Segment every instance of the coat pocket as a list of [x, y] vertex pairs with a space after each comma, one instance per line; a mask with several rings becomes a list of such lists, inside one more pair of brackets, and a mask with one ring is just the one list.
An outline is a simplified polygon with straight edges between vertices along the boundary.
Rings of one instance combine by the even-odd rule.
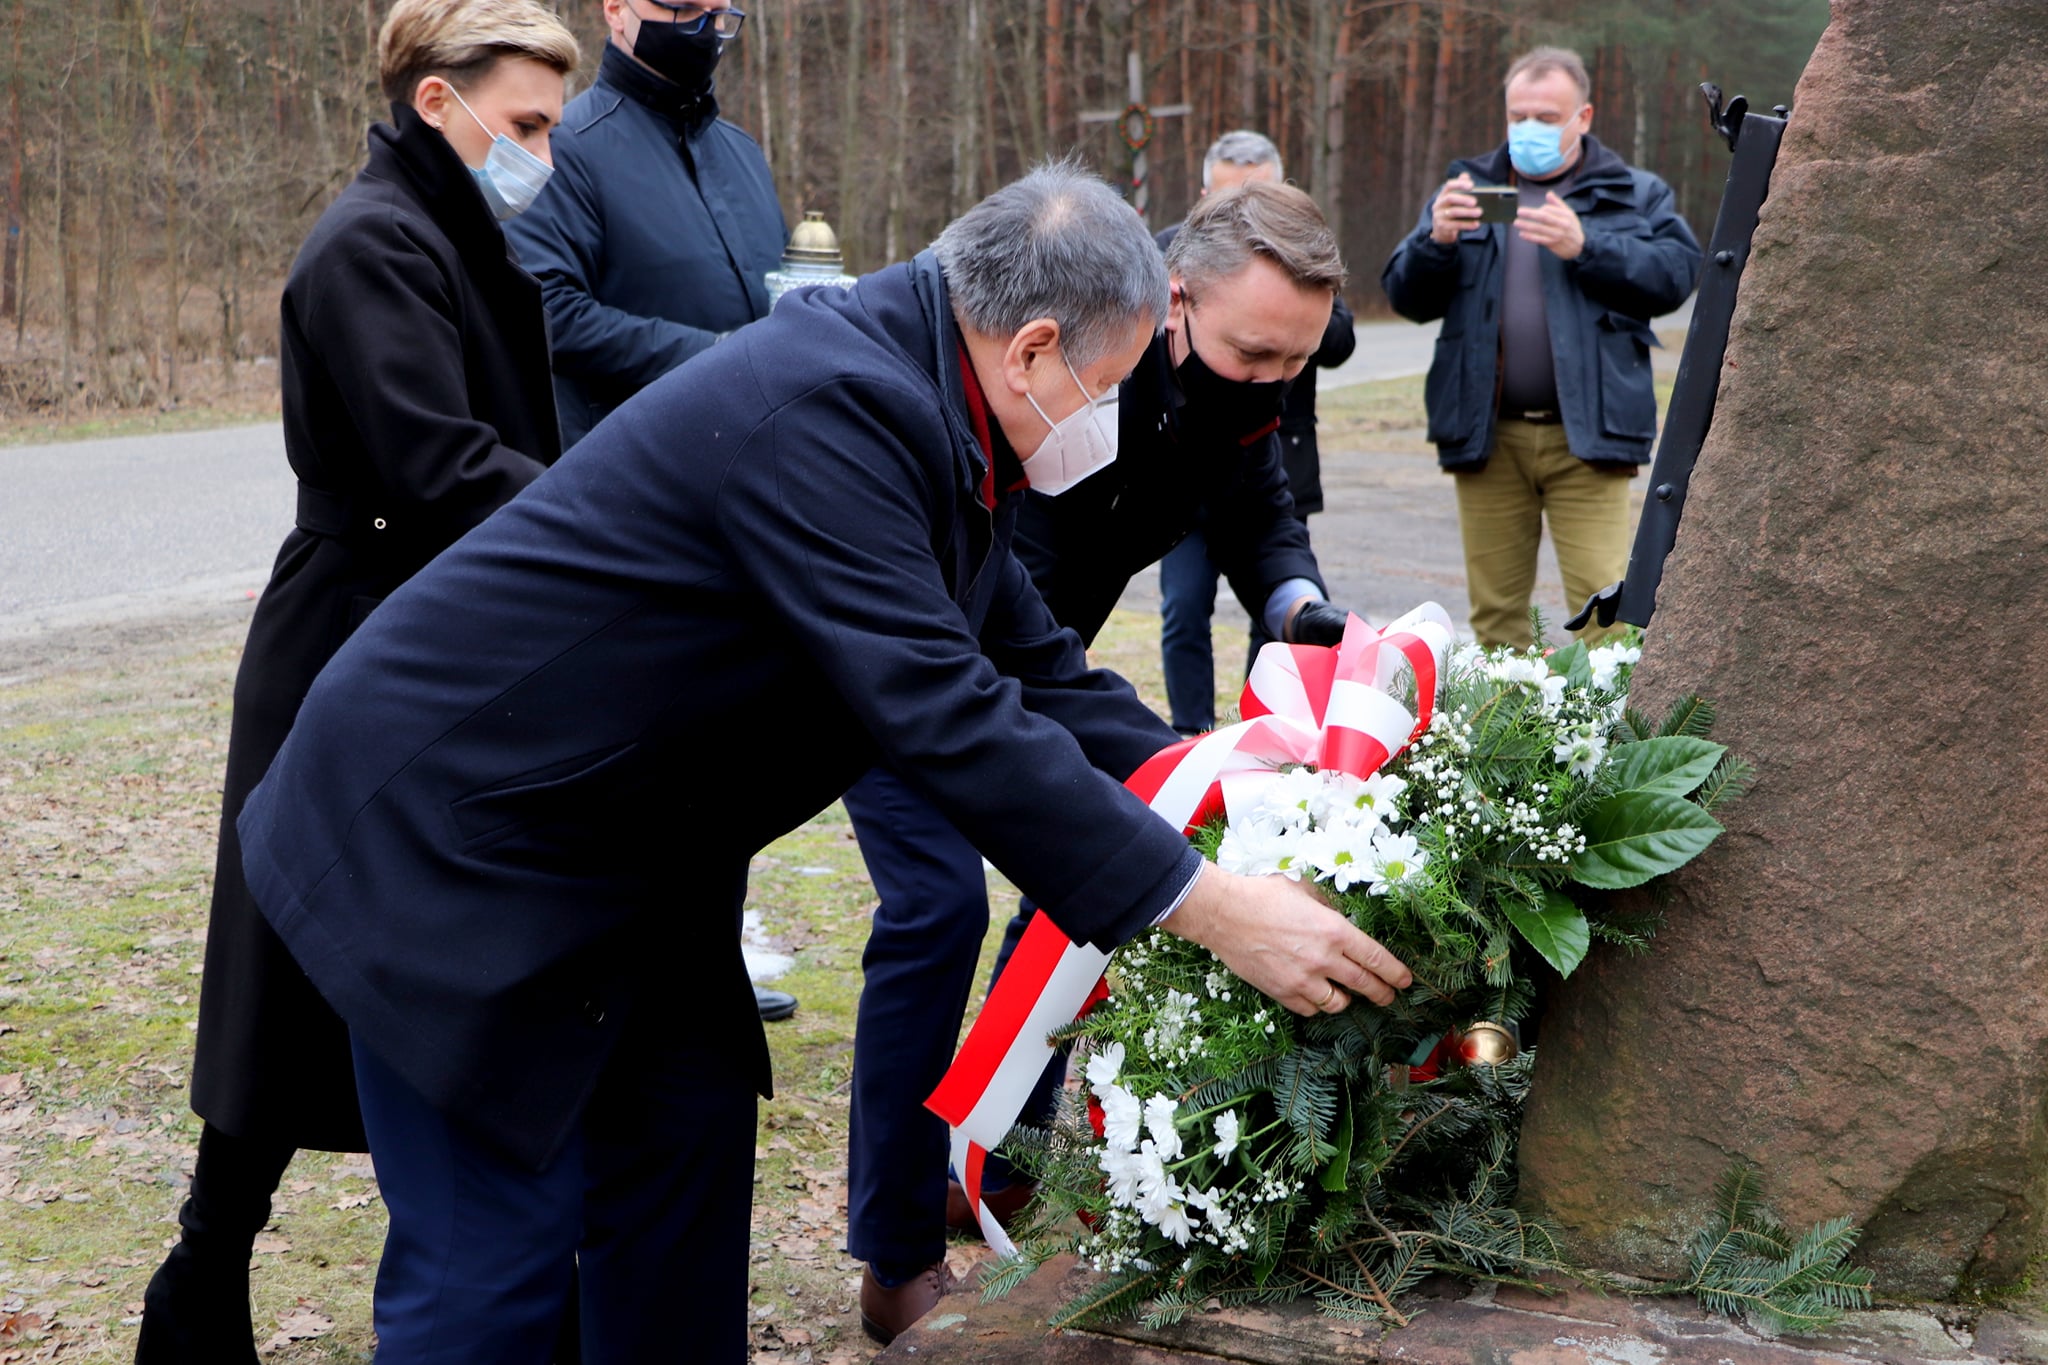
[[508, 777], [450, 802], [450, 812], [466, 849], [497, 842], [514, 833], [542, 825], [582, 820], [603, 820], [592, 790], [608, 773], [624, 764], [639, 746], [633, 741], [622, 745], [580, 754]]
[[1600, 368], [1601, 427], [1607, 435], [1628, 440], [1649, 440], [1655, 436], [1656, 414], [1653, 379], [1649, 350], [1655, 336], [1646, 323], [1611, 311], [1600, 318], [1597, 333]]
[[1456, 444], [1464, 442], [1471, 434], [1475, 414], [1465, 397], [1465, 337], [1440, 335], [1435, 344], [1434, 356], [1425, 382], [1425, 405], [1428, 418], [1427, 439], [1436, 444]]

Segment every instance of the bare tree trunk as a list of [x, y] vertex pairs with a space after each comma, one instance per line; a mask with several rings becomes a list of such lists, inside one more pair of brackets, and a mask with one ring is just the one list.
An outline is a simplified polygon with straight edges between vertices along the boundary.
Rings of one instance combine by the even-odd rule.
[[22, 172], [24, 136], [21, 95], [24, 73], [22, 61], [22, 31], [27, 4], [17, 3], [13, 27], [10, 132], [9, 139], [11, 164], [6, 215], [4, 253], [0, 253], [0, 317], [20, 319], [22, 311], [19, 290], [22, 225]]
[[15, 316], [15, 349], [18, 354], [24, 343], [24, 337], [29, 305], [27, 296], [31, 267], [31, 254], [32, 240], [25, 230], [21, 238], [20, 261], [20, 275], [22, 282], [20, 304]]
[[864, 169], [861, 154], [865, 128], [859, 101], [865, 85], [865, 13], [863, 0], [845, 0], [848, 40], [842, 48], [846, 65], [842, 75], [840, 110], [840, 138], [836, 214], [842, 253], [850, 259], [865, 259], [867, 243], [865, 229], [865, 197], [861, 190]]
[[1401, 196], [1409, 206], [1418, 203], [1424, 194], [1424, 174], [1418, 162], [1420, 122], [1421, 75], [1423, 45], [1421, 0], [1414, 0], [1407, 9], [1408, 37], [1401, 100], [1402, 121]]
[[59, 117], [55, 151], [55, 239], [59, 255], [59, 388], [62, 410], [69, 415], [74, 384], [73, 374], [80, 333], [77, 279], [77, 244], [71, 228], [70, 161], [70, 101], [61, 95], [71, 73], [67, 71], [67, 80], [60, 86]]
[[771, 22], [761, 21], [758, 28], [748, 31], [748, 41], [743, 45], [744, 68], [753, 103], [754, 131], [773, 176], [777, 173], [781, 157], [776, 135], [772, 78], [771, 53], [777, 44]]
[[1189, 105], [1191, 111], [1185, 118], [1187, 135], [1183, 145], [1183, 161], [1190, 205], [1197, 198], [1201, 187], [1201, 165], [1208, 144], [1215, 139], [1207, 130], [1212, 124], [1214, 111], [1206, 105], [1195, 90], [1193, 54], [1195, 39], [1194, 4], [1184, 3], [1181, 7], [1181, 36], [1178, 59], [1181, 100]]
[[[1048, 136], [1050, 126], [1045, 101], [1046, 90], [1042, 83], [1027, 80], [1015, 83], [1023, 105], [1022, 117], [1015, 120], [1022, 144], [1029, 149], [1026, 160], [1035, 163], [1045, 160], [1052, 144]], [[1022, 35], [1018, 60], [1022, 69], [1042, 68], [1045, 63], [1042, 53], [1041, 14], [1036, 5], [1022, 5]], [[1006, 82], [1005, 91], [1009, 92], [1010, 86]]]
[[904, 257], [904, 197], [907, 185], [907, 156], [911, 93], [908, 55], [912, 37], [908, 0], [890, 0], [890, 24], [892, 43], [890, 58], [892, 99], [889, 120], [891, 142], [887, 170], [888, 195], [884, 239], [883, 263], [892, 263]]
[[1052, 148], [1071, 147], [1077, 139], [1068, 97], [1068, 34], [1062, 0], [1045, 0], [1044, 40], [1045, 48], [1044, 71], [1045, 111], [1048, 146]]
[[1447, 145], [1450, 111], [1453, 59], [1458, 37], [1458, 12], [1446, 4], [1442, 12], [1440, 32], [1438, 38], [1429, 135], [1425, 160], [1433, 175], [1447, 164]]
[[1333, 159], [1329, 136], [1332, 108], [1336, 40], [1335, 33], [1344, 21], [1333, 5], [1313, 5], [1310, 11], [1310, 23], [1306, 51], [1310, 91], [1306, 121], [1309, 133], [1309, 160], [1307, 188], [1324, 206], [1326, 218], [1332, 208], [1327, 195]]
[[1296, 130], [1291, 114], [1293, 80], [1283, 80], [1284, 56], [1294, 49], [1281, 0], [1270, 0], [1266, 54], [1261, 63], [1266, 73], [1266, 122], [1277, 144], [1284, 148], [1294, 139]]
[[1237, 55], [1239, 80], [1237, 127], [1250, 127], [1254, 124], [1258, 68], [1256, 58], [1259, 23], [1257, 0], [1240, 0], [1241, 44]]
[[1669, 52], [1661, 97], [1660, 113], [1654, 165], [1650, 168], [1661, 176], [1671, 173], [1671, 142], [1677, 118], [1680, 55], [1675, 45]]
[[980, 119], [983, 81], [980, 68], [981, 0], [961, 0], [956, 9], [962, 22], [961, 38], [955, 49], [952, 132], [952, 168], [947, 217], [956, 216], [979, 199]]
[[1363, 13], [1347, 10], [1334, 18], [1336, 29], [1334, 52], [1327, 79], [1326, 103], [1319, 105], [1323, 124], [1320, 145], [1324, 166], [1315, 191], [1333, 235], [1343, 241], [1346, 146], [1346, 119], [1352, 63]]
[[788, 113], [784, 122], [787, 152], [784, 158], [785, 193], [790, 195], [793, 210], [801, 211], [808, 199], [803, 160], [802, 104], [803, 92], [803, 59], [798, 0], [786, 0], [783, 10], [783, 26], [780, 46], [783, 67], [782, 106]]

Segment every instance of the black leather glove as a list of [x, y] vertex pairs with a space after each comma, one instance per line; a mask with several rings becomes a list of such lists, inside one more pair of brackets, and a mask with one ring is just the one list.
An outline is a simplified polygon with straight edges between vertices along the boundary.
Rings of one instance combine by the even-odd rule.
[[1334, 646], [1341, 641], [1349, 615], [1347, 611], [1326, 601], [1311, 599], [1306, 601], [1297, 609], [1287, 627], [1288, 643]]

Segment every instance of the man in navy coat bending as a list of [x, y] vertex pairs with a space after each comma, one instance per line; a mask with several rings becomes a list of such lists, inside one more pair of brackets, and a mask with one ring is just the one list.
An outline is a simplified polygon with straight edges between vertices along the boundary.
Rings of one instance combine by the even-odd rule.
[[948, 228], [931, 251], [845, 291], [811, 291], [647, 388], [512, 503], [388, 599], [321, 676], [240, 823], [250, 887], [266, 916], [351, 1029], [366, 1125], [392, 1223], [376, 1292], [380, 1364], [543, 1362], [577, 1257], [586, 1362], [743, 1359], [754, 1096], [767, 1090], [767, 1056], [740, 951], [739, 919], [750, 855], [827, 804], [868, 767], [888, 762], [1078, 940], [1114, 946], [1162, 919], [1294, 1011], [1343, 1010], [1355, 992], [1384, 1003], [1410, 976], [1379, 946], [1294, 883], [1223, 874], [1119, 784], [1172, 734], [1050, 618], [1008, 544], [1022, 489], [1061, 490], [1109, 454], [1096, 406], [1136, 364], [1168, 310], [1165, 268], [1139, 221], [1100, 180], [1050, 166], [993, 195]]

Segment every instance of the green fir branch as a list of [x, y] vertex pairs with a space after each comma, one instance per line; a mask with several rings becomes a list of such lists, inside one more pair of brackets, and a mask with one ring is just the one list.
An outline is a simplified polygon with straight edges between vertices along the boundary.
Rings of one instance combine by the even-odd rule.
[[1109, 1277], [1099, 1283], [1087, 1287], [1053, 1314], [1048, 1323], [1053, 1329], [1107, 1322], [1134, 1314], [1148, 1300], [1167, 1285], [1170, 1277], [1165, 1271], [1135, 1271]]
[[1701, 786], [1693, 795], [1693, 799], [1710, 812], [1717, 811], [1746, 795], [1753, 786], [1756, 778], [1756, 770], [1749, 761], [1727, 754], [1719, 763]]
[[1024, 1282], [1050, 1257], [1051, 1248], [1020, 1246], [1018, 1255], [1000, 1260], [984, 1271], [980, 1283], [981, 1302], [989, 1303], [1006, 1296]]
[[1861, 1234], [1847, 1217], [1821, 1222], [1796, 1239], [1765, 1210], [1761, 1201], [1761, 1176], [1753, 1166], [1737, 1160], [1717, 1183], [1713, 1216], [1688, 1244], [1688, 1281], [1680, 1291], [1693, 1294], [1711, 1310], [1745, 1318], [1786, 1333], [1813, 1333], [1836, 1324], [1845, 1310], [1867, 1307], [1873, 1295], [1870, 1271], [1844, 1265]]
[[1716, 711], [1712, 703], [1696, 695], [1687, 695], [1673, 705], [1657, 732], [1658, 736], [1665, 737], [1682, 735], [1703, 738], [1708, 737], [1716, 718]]

